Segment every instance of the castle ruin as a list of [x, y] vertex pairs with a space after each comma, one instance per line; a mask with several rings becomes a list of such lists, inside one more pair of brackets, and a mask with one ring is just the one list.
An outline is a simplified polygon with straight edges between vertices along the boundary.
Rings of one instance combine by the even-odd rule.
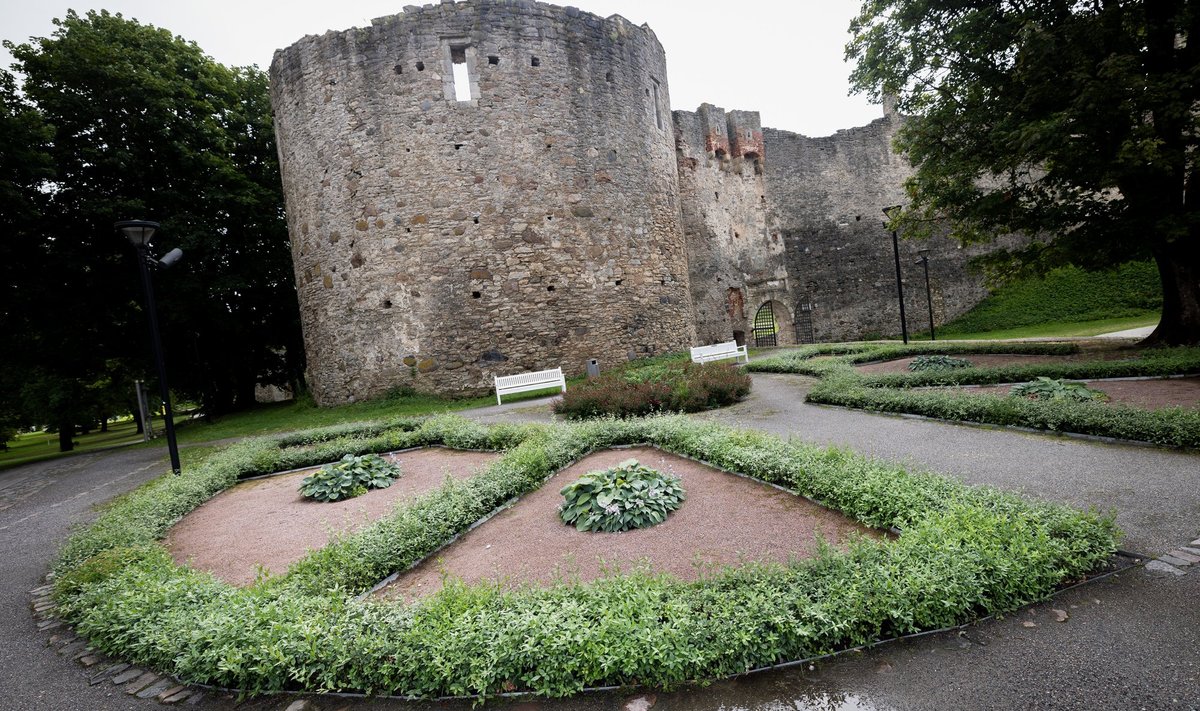
[[[414, 7], [361, 28], [306, 37], [275, 55], [271, 68], [272, 99], [312, 393], [322, 406], [364, 399], [401, 387], [440, 392], [484, 391], [495, 375], [562, 366], [569, 376], [582, 373], [590, 357], [607, 364], [724, 340], [780, 344], [846, 339], [898, 331], [891, 241], [881, 227], [882, 207], [901, 202], [909, 165], [889, 147], [900, 120], [892, 111], [871, 124], [819, 139], [761, 126], [757, 111], [725, 111], [705, 103], [696, 112], [671, 111], [665, 53], [649, 26], [525, 0], [471, 0]], [[986, 294], [978, 277], [966, 272], [967, 251], [946, 240], [929, 241], [937, 321], [955, 317]], [[926, 302], [911, 266], [919, 245], [902, 245], [909, 312], [924, 313]]]

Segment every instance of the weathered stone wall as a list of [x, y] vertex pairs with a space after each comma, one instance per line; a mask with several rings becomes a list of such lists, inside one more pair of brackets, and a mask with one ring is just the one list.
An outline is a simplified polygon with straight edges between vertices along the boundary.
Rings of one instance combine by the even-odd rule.
[[[734, 340], [753, 343], [751, 322], [762, 303], [772, 301], [790, 306], [793, 300], [790, 294], [784, 243], [777, 232], [767, 229], [767, 195], [762, 166], [772, 158], [763, 152], [763, 134], [757, 112], [727, 112], [706, 103], [695, 112], [675, 111], [674, 116], [683, 226], [687, 242], [691, 295], [695, 310], [698, 343], [704, 344]], [[794, 329], [784, 327], [779, 334], [779, 344], [794, 342]], [[790, 321], [790, 314], [776, 313], [785, 327]]]
[[[489, 388], [492, 375], [563, 366], [569, 376], [581, 373], [589, 356], [609, 362], [681, 349], [695, 341], [663, 48], [648, 27], [524, 0], [476, 0], [412, 8], [364, 28], [307, 37], [276, 54], [271, 69], [272, 95], [312, 391], [321, 405], [372, 397], [400, 385], [445, 392]], [[466, 64], [471, 99], [455, 100], [454, 64]]]
[[[815, 138], [769, 128], [763, 131], [766, 160], [764, 167], [769, 231], [780, 234], [786, 243], [787, 265], [794, 295], [793, 312], [811, 316], [813, 338], [818, 342], [850, 340], [866, 336], [899, 335], [900, 327], [893, 248], [890, 233], [884, 229], [882, 208], [906, 202], [902, 186], [913, 170], [905, 158], [892, 152], [891, 141], [902, 120], [893, 113], [866, 126], [839, 131], [831, 136]], [[969, 269], [966, 262], [982, 250], [961, 248], [950, 239], [936, 238], [924, 242], [900, 240], [900, 258], [909, 332], [928, 330], [928, 304], [921, 265], [914, 264], [920, 249], [928, 249], [935, 324], [945, 323], [964, 312], [986, 295], [981, 276]]]

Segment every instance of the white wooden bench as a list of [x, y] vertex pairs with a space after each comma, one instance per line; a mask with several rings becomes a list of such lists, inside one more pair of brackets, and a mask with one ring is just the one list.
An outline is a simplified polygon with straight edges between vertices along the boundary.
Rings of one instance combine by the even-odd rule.
[[701, 363], [732, 358], [748, 363], [747, 348], [744, 344], [740, 346], [734, 341], [705, 346], [691, 347], [691, 362]]
[[563, 393], [567, 389], [563, 370], [559, 367], [554, 369], [506, 376], [495, 376], [494, 381], [498, 404], [501, 404], [501, 395], [544, 389], [552, 387], [560, 387]]

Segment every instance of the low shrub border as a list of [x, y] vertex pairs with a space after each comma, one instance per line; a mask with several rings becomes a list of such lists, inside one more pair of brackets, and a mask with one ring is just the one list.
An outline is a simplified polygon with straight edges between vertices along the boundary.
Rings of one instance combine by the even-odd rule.
[[[286, 689], [347, 690], [417, 696], [493, 694], [520, 689], [560, 697], [590, 686], [638, 683], [666, 688], [689, 680], [715, 678], [920, 630], [941, 628], [1027, 604], [1105, 564], [1115, 549], [1117, 532], [1110, 518], [955, 482], [836, 449], [817, 447], [676, 417], [593, 421], [572, 425], [486, 427], [450, 415], [388, 428], [252, 441], [230, 447], [182, 477], [164, 476], [119, 499], [64, 547], [55, 569], [58, 612], [98, 649], [189, 681], [256, 692]], [[416, 562], [511, 498], [536, 489], [559, 469], [597, 449], [643, 442], [790, 488], [876, 528], [898, 527], [903, 534], [891, 541], [860, 540], [844, 553], [826, 549], [814, 560], [786, 565], [750, 565], [689, 583], [637, 571], [589, 583], [513, 590], [450, 583], [439, 593], [416, 604], [353, 600], [387, 574]], [[430, 444], [505, 450], [481, 475], [416, 498], [387, 517], [300, 560], [288, 572], [241, 590], [174, 563], [159, 540], [175, 520], [252, 469], [294, 462], [313, 447], [345, 440], [345, 452]]]
[[[1200, 348], [1176, 348], [1150, 352], [1137, 360], [1035, 364], [909, 373], [861, 374], [850, 365], [851, 359], [876, 360], [879, 350], [861, 351], [847, 357], [815, 361], [798, 350], [751, 363], [748, 368], [754, 371], [810, 375], [820, 379], [807, 395], [808, 402], [884, 412], [914, 414], [947, 420], [1065, 432], [1136, 441], [1181, 448], [1200, 448], [1200, 410], [1178, 407], [1149, 410], [1113, 404], [1034, 401], [998, 395], [912, 390], [918, 387], [953, 385], [980, 385], [1027, 382], [1039, 377], [1082, 379], [1159, 376], [1200, 373]], [[963, 346], [988, 345], [995, 354], [1005, 345], [1010, 353], [1030, 354], [1030, 348], [1057, 344], [944, 344], [943, 348]], [[930, 344], [913, 344], [906, 347], [889, 347], [887, 360], [927, 352]], [[979, 352], [938, 349], [943, 353]]]
[[568, 390], [554, 405], [554, 412], [570, 419], [584, 419], [609, 415], [618, 417], [639, 416], [665, 412], [697, 412], [733, 404], [747, 395], [751, 388], [751, 379], [739, 368], [729, 363], [715, 362], [700, 364], [687, 361], [652, 364], [603, 374], [596, 378], [587, 380]]

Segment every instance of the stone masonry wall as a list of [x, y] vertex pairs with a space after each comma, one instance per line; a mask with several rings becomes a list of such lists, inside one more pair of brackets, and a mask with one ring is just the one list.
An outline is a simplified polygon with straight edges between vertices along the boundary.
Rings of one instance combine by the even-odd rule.
[[[581, 373], [590, 356], [606, 362], [682, 349], [695, 341], [664, 52], [652, 32], [616, 16], [606, 20], [577, 10], [518, 0], [474, 0], [406, 8], [403, 14], [374, 21], [370, 27], [307, 37], [276, 54], [271, 69], [272, 95], [312, 391], [322, 406], [375, 396], [399, 386], [446, 392], [489, 389], [493, 375], [562, 366], [569, 376]], [[466, 70], [470, 99], [456, 100], [454, 65]]]
[[[892, 152], [891, 143], [901, 119], [893, 113], [866, 126], [839, 131], [833, 136], [814, 138], [776, 129], [764, 129], [765, 175], [769, 230], [780, 234], [786, 244], [788, 270], [795, 296], [794, 309], [811, 315], [813, 335], [817, 343], [900, 334], [893, 247], [889, 232], [884, 229], [882, 208], [906, 202], [902, 186], [913, 170], [905, 158]], [[928, 330], [928, 310], [922, 266], [915, 264], [919, 249], [927, 247], [935, 324], [944, 323], [966, 311], [986, 295], [981, 276], [968, 269], [967, 260], [981, 252], [980, 248], [964, 249], [948, 238], [935, 238], [924, 242], [900, 240], [900, 258], [909, 333]]]
[[[697, 343], [705, 344], [734, 340], [745, 343], [751, 334], [751, 321], [761, 304], [770, 300], [790, 307], [791, 303], [784, 243], [778, 232], [767, 229], [767, 195], [763, 172], [764, 163], [772, 158], [763, 151], [763, 135], [757, 112], [729, 112], [705, 103], [695, 112], [675, 111], [674, 116], [683, 224], [689, 256], [689, 280], [696, 317]], [[794, 342], [794, 330], [784, 328], [779, 335], [780, 344]], [[791, 316], [781, 314], [775, 305], [776, 314], [786, 322]]]

